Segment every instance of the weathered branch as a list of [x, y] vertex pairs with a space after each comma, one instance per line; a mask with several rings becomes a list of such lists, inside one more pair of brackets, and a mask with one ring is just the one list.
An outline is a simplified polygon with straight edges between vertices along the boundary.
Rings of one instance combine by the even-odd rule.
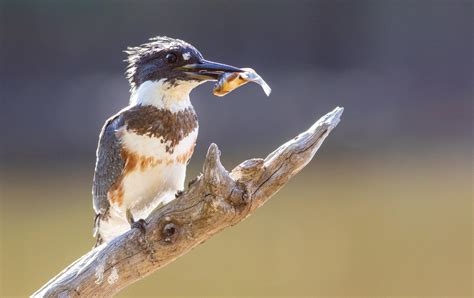
[[243, 162], [228, 173], [220, 162], [220, 154], [217, 145], [213, 144], [209, 147], [202, 174], [189, 184], [189, 188], [176, 199], [160, 209], [153, 211], [147, 219], [145, 234], [138, 229], [133, 229], [116, 238], [108, 244], [96, 248], [80, 258], [52, 279], [32, 296], [39, 297], [66, 297], [83, 295], [88, 296], [110, 296], [168, 264], [223, 229], [242, 221], [262, 205], [309, 162], [330, 132], [338, 124], [343, 108], [337, 108], [319, 120], [306, 131], [281, 146], [264, 159], [251, 159]]

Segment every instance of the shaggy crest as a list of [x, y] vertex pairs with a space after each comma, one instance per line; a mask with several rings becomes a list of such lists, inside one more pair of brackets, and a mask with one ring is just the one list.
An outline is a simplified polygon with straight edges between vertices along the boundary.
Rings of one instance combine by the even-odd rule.
[[125, 62], [127, 62], [126, 75], [131, 87], [131, 91], [134, 91], [137, 87], [137, 81], [135, 77], [139, 66], [143, 65], [152, 59], [158, 56], [163, 51], [186, 49], [194, 54], [196, 54], [200, 57], [202, 57], [200, 53], [190, 44], [182, 40], [163, 36], [151, 37], [148, 42], [135, 47], [129, 47], [124, 51], [128, 56]]

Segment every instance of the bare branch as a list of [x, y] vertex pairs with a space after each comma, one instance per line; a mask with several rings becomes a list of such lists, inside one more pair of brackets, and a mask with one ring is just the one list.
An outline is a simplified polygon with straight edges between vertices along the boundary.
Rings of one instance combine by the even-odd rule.
[[337, 108], [319, 120], [307, 130], [278, 148], [264, 159], [251, 159], [243, 162], [228, 173], [220, 162], [220, 152], [216, 144], [210, 144], [203, 168], [203, 174], [196, 178], [178, 198], [161, 208], [153, 211], [147, 219], [146, 230], [143, 234], [139, 229], [132, 229], [107, 244], [100, 246], [83, 256], [65, 269], [35, 293], [33, 297], [66, 297], [83, 295], [88, 296], [110, 296], [175, 260], [223, 229], [242, 221], [267, 201], [311, 160], [324, 140], [339, 121], [344, 108]]

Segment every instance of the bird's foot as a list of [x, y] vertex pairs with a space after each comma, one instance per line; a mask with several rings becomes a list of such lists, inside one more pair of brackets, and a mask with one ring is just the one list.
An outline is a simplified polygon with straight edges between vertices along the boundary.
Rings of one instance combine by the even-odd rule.
[[147, 222], [143, 219], [139, 219], [138, 221], [133, 221], [131, 224], [131, 229], [137, 228], [138, 229], [143, 233], [147, 232], [146, 231], [146, 226]]
[[136, 228], [138, 229], [143, 233], [145, 233], [146, 229], [146, 222], [144, 219], [140, 219], [137, 221], [135, 221], [135, 220], [129, 208], [128, 210], [127, 208], [126, 213], [127, 221], [129, 222], [131, 230], [132, 229]]

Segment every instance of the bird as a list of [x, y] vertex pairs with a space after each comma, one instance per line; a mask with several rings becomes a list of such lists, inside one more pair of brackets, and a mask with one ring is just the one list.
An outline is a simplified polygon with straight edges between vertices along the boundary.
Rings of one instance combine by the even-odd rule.
[[162, 36], [157, 36], [136, 47], [128, 47], [125, 51], [127, 58], [126, 76], [130, 85], [130, 97], [129, 104], [106, 121], [101, 130], [96, 153], [96, 161], [92, 188], [93, 206], [95, 214], [93, 235], [96, 239], [96, 246], [107, 243], [131, 228], [144, 228], [144, 219], [155, 209], [175, 199], [177, 193], [183, 190], [187, 165], [193, 153], [198, 134], [198, 118], [190, 100], [190, 91], [205, 82], [215, 81], [225, 73], [241, 72], [241, 68], [206, 60], [196, 48], [183, 40]]

